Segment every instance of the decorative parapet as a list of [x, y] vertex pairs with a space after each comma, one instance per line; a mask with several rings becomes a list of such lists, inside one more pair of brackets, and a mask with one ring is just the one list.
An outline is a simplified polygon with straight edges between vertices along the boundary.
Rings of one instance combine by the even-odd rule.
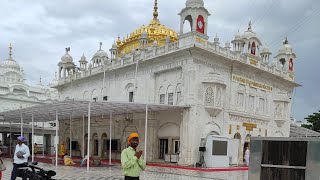
[[208, 41], [208, 37], [198, 33], [194, 32], [189, 32], [191, 33], [184, 34], [179, 37], [179, 41], [171, 43], [165, 44], [164, 46], [156, 47], [150, 47], [146, 50], [142, 51], [140, 50], [119, 56], [117, 59], [113, 59], [111, 63], [88, 69], [80, 71], [66, 78], [65, 81], [62, 77], [59, 81], [60, 85], [66, 82], [73, 80], [84, 78], [88, 76], [103, 72], [106, 69], [115, 69], [124, 66], [128, 66], [138, 61], [144, 61], [149, 60], [155, 57], [164, 55], [168, 53], [177, 51], [177, 50], [189, 47], [193, 45], [202, 48], [231, 60], [238, 61], [249, 65], [283, 78], [288, 80], [294, 82], [295, 77], [293, 72], [284, 71], [261, 61], [261, 58], [257, 56], [253, 56], [249, 54], [241, 54], [230, 50], [230, 49], [222, 47], [217, 44]]

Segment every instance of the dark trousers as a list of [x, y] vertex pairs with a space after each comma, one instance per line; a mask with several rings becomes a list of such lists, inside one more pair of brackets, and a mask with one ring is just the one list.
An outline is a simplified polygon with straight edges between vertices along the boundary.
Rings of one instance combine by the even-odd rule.
[[125, 176], [125, 180], [139, 180], [139, 177], [133, 177]]
[[[16, 179], [18, 172], [18, 168], [26, 166], [23, 164], [15, 164], [14, 162], [13, 167], [13, 169], [11, 175], [11, 180], [16, 180]], [[28, 180], [26, 178], [22, 178], [24, 180]]]

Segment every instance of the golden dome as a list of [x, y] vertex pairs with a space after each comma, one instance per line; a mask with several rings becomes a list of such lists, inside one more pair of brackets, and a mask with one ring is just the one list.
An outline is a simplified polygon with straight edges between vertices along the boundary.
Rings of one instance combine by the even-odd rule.
[[166, 37], [170, 37], [170, 42], [174, 42], [178, 40], [178, 34], [173, 30], [161, 24], [158, 18], [158, 11], [157, 0], [155, 0], [154, 10], [153, 14], [153, 18], [150, 23], [146, 26], [144, 25], [131, 33], [125, 38], [121, 41], [120, 37], [118, 37], [117, 44], [119, 52], [119, 55], [123, 54], [123, 52], [126, 54], [131, 52], [133, 50], [131, 49], [136, 49], [140, 48], [140, 39], [141, 35], [143, 32], [147, 32], [149, 40], [148, 43], [149, 46], [152, 46], [153, 42], [157, 40], [159, 46], [161, 46], [165, 45], [166, 41]]

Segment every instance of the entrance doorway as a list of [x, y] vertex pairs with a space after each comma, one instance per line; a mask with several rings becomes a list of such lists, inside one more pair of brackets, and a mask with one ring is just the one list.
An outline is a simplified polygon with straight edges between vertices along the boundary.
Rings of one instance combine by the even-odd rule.
[[243, 151], [243, 161], [245, 161], [244, 157], [245, 153], [245, 152], [248, 146], [250, 149], [250, 142], [251, 136], [252, 135], [248, 134], [245, 139], [245, 141]]
[[160, 147], [159, 151], [160, 149], [159, 153], [160, 151], [159, 159], [165, 159], [165, 154], [168, 154], [168, 139], [160, 139]]

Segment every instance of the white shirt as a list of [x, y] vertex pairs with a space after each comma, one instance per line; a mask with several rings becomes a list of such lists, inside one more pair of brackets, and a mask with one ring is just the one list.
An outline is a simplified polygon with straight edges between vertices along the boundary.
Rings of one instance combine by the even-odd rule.
[[[22, 164], [27, 162], [28, 160], [28, 158], [30, 155], [29, 147], [24, 144], [21, 144], [21, 146], [18, 144], [17, 144], [15, 149], [14, 158], [14, 163], [17, 164]], [[17, 155], [17, 153], [20, 151], [24, 153], [23, 157], [25, 158], [22, 159], [18, 158]]]

